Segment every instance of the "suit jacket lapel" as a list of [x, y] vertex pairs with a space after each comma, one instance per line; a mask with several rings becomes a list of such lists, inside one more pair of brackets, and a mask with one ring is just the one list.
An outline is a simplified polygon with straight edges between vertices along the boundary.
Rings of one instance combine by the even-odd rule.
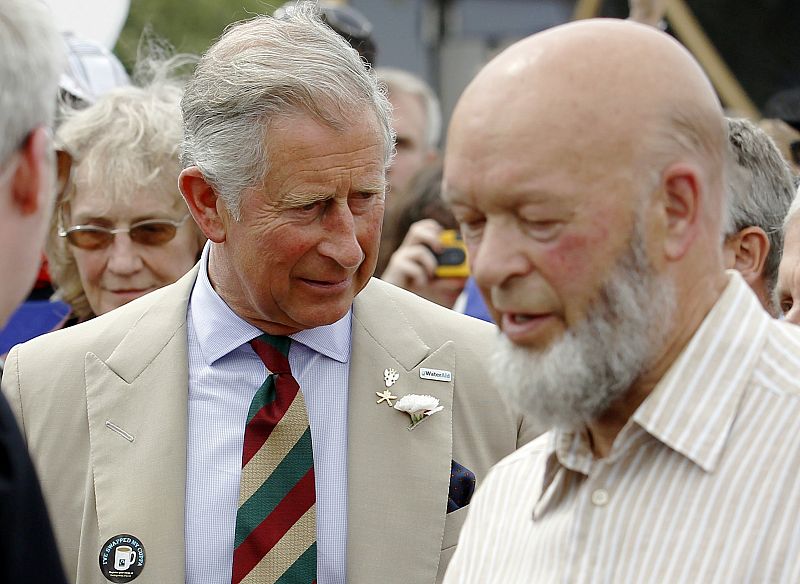
[[[403, 317], [402, 310], [383, 289], [372, 284], [357, 297], [354, 313], [352, 340], [353, 345], [349, 384], [348, 529], [348, 582], [352, 584], [381, 583], [435, 582], [444, 528], [452, 453], [452, 425], [453, 383], [420, 379], [419, 368], [429, 368], [455, 372], [455, 349], [452, 341], [438, 347], [427, 347]], [[401, 376], [390, 389], [393, 395], [426, 394], [436, 396], [444, 408], [409, 431], [409, 416], [382, 403], [378, 405], [376, 393], [384, 390], [383, 372], [386, 367], [396, 369]]]
[[97, 550], [109, 539], [120, 534], [133, 535], [141, 541], [146, 551], [146, 561], [142, 576], [145, 582], [156, 582], [147, 576], [157, 575], [157, 581], [184, 582], [184, 511], [186, 454], [188, 372], [186, 318], [188, 300], [196, 274], [194, 270], [151, 304], [106, 360], [93, 353], [87, 353], [85, 360], [86, 388], [90, 443], [90, 457], [94, 483], [99, 539]]

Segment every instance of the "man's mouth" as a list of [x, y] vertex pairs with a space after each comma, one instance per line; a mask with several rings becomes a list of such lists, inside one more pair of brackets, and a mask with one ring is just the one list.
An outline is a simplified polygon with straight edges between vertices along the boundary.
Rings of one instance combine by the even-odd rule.
[[499, 325], [504, 334], [513, 342], [521, 342], [519, 343], [531, 342], [541, 335], [543, 330], [549, 327], [557, 320], [553, 313], [532, 313], [510, 312], [502, 312]]

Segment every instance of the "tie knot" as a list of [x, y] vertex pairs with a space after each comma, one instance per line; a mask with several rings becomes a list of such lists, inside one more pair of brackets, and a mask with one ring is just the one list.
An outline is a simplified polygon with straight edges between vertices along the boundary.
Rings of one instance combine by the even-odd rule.
[[251, 346], [270, 372], [277, 374], [291, 373], [288, 357], [289, 350], [291, 343], [291, 338], [284, 336], [273, 336], [265, 333], [249, 341]]

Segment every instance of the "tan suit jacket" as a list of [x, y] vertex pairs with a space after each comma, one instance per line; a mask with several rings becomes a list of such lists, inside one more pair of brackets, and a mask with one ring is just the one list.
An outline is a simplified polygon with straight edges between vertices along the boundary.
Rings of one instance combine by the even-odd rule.
[[[2, 388], [19, 420], [40, 476], [68, 577], [74, 583], [106, 583], [99, 569], [100, 546], [118, 533], [138, 536], [146, 550], [146, 564], [135, 584], [182, 584], [184, 580], [184, 513], [188, 393], [186, 308], [197, 273], [196, 268], [178, 282], [87, 323], [41, 337], [13, 349], [7, 359]], [[455, 545], [467, 508], [446, 514], [451, 458], [474, 472], [479, 484], [491, 465], [534, 436], [534, 432], [506, 410], [487, 374], [486, 365], [494, 334], [492, 326], [448, 311], [375, 279], [354, 301], [348, 428], [348, 583], [353, 584], [416, 584], [440, 582]], [[433, 394], [445, 408], [411, 431], [407, 431], [408, 415], [376, 402], [375, 392], [384, 390], [383, 369], [395, 368], [402, 376], [392, 388], [395, 395]], [[420, 379], [420, 366], [453, 372], [451, 383]]]

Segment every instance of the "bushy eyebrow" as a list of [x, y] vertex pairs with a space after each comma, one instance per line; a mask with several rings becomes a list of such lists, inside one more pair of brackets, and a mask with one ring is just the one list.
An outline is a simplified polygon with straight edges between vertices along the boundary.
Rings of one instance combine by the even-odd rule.
[[385, 193], [386, 189], [386, 182], [383, 180], [380, 181], [370, 182], [353, 189], [354, 191], [362, 193], [369, 193], [378, 194]]
[[335, 193], [327, 193], [291, 192], [284, 196], [278, 205], [279, 209], [290, 209], [302, 207], [331, 199], [335, 197]]
[[[333, 192], [326, 193], [318, 192], [301, 192], [290, 192], [285, 195], [278, 204], [278, 208], [283, 210], [303, 207], [335, 198], [337, 194]], [[359, 185], [354, 185], [350, 192], [377, 194], [381, 194], [385, 193], [386, 187], [386, 182], [382, 179], [374, 179]]]

